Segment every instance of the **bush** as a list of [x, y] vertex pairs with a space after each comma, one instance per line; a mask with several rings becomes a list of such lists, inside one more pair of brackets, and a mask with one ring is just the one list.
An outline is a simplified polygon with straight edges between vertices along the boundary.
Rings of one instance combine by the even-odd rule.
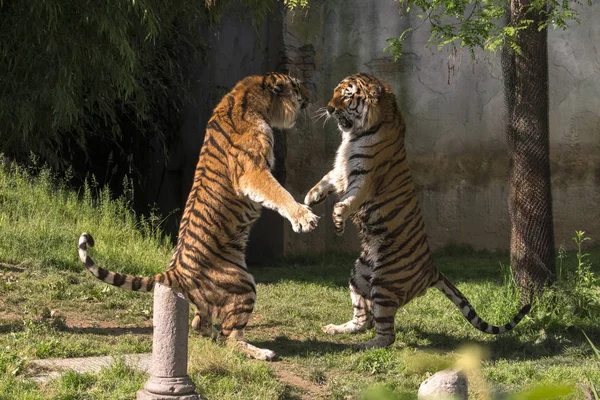
[[98, 253], [97, 261], [109, 267], [118, 268], [121, 272], [148, 275], [164, 270], [172, 253], [172, 246], [168, 237], [164, 237], [160, 225], [161, 220], [157, 216], [141, 217], [133, 212], [125, 195], [113, 200], [108, 189], [97, 187], [92, 180], [78, 193], [67, 188], [68, 176], [60, 180], [46, 168], [36, 169], [25, 169], [14, 164], [9, 165], [0, 161], [0, 248], [0, 258], [2, 262], [68, 270], [81, 271], [82, 267], [77, 254], [77, 242], [80, 234], [85, 231], [95, 236]]
[[592, 270], [592, 266], [589, 260], [589, 254], [584, 252], [582, 245], [586, 242], [592, 240], [582, 231], [577, 231], [573, 239], [577, 247], [575, 269], [567, 268], [565, 262], [567, 255], [563, 249], [559, 249], [558, 262], [558, 278], [552, 286], [547, 288], [535, 302], [528, 317], [530, 327], [540, 329], [550, 329], [562, 327], [585, 327], [600, 319], [600, 291], [597, 285], [597, 279]]

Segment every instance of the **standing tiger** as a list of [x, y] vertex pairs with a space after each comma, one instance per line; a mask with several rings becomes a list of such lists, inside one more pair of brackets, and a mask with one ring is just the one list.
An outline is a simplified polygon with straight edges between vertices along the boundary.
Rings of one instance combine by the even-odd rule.
[[109, 284], [131, 290], [151, 291], [157, 281], [183, 293], [196, 309], [192, 327], [211, 337], [218, 334], [212, 323], [213, 318], [219, 319], [222, 327], [221, 334], [254, 358], [268, 360], [275, 358], [275, 353], [267, 349], [260, 349], [245, 342], [243, 332], [254, 306], [256, 295], [255, 283], [245, 264], [245, 250], [250, 228], [259, 216], [261, 205], [277, 211], [290, 221], [295, 232], [309, 232], [315, 228], [318, 219], [306, 205], [300, 204], [278, 183], [271, 173], [274, 163], [272, 128], [292, 128], [300, 111], [308, 105], [308, 91], [294, 78], [285, 74], [272, 73], [262, 76], [250, 76], [239, 82], [217, 105], [208, 124], [193, 183], [181, 221], [177, 244], [168, 269], [152, 277], [138, 277], [111, 272], [96, 265], [87, 253], [87, 246], [93, 246], [93, 238], [84, 232], [79, 239], [79, 255], [88, 270], [97, 278]]
[[514, 328], [529, 310], [530, 306], [526, 306], [505, 326], [492, 326], [480, 319], [464, 295], [434, 266], [406, 155], [404, 142], [405, 124], [389, 85], [372, 75], [360, 73], [345, 78], [335, 89], [326, 109], [326, 116], [335, 118], [343, 139], [337, 151], [334, 169], [325, 175], [307, 194], [304, 203], [308, 205], [318, 204], [334, 191], [341, 197], [333, 209], [333, 221], [337, 235], [343, 234], [346, 219], [350, 216], [359, 229], [362, 245], [362, 253], [356, 262], [349, 281], [354, 316], [352, 320], [342, 325], [327, 325], [322, 330], [329, 334], [358, 332], [375, 327], [377, 336], [357, 347], [366, 348], [390, 346], [395, 340], [394, 320], [397, 309], [417, 297], [423, 295], [429, 287], [436, 287], [459, 308], [466, 319], [476, 328], [484, 332], [495, 334], [506, 332]]

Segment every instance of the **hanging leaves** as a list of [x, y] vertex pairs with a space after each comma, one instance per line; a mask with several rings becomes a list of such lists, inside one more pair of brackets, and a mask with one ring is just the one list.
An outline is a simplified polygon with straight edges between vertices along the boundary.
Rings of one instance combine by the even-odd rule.
[[[523, 10], [525, 17], [507, 25], [504, 23], [505, 13], [509, 6], [509, 1], [505, 0], [397, 0], [398, 5], [403, 8], [402, 12], [407, 13], [413, 8], [417, 9], [417, 16], [425, 21], [429, 21], [431, 25], [431, 34], [428, 45], [435, 45], [440, 49], [447, 45], [464, 47], [468, 49], [472, 58], [475, 58], [475, 49], [479, 48], [488, 51], [494, 51], [506, 44], [519, 54], [520, 50], [515, 43], [515, 38], [521, 30], [531, 27], [533, 20], [526, 18], [527, 14], [533, 11], [541, 11], [546, 18], [534, 28], [541, 30], [550, 25], [562, 29], [566, 29], [570, 20], [579, 22], [577, 12], [574, 7], [585, 4], [592, 5], [591, 0], [533, 0], [528, 10]], [[397, 38], [388, 38], [389, 45], [385, 50], [392, 53], [396, 60], [402, 55], [402, 44], [413, 29], [407, 29]]]
[[[30, 151], [39, 155], [42, 160], [56, 166], [64, 160], [61, 156], [69, 152], [85, 150], [90, 137], [95, 135], [118, 143], [123, 134], [121, 126], [124, 119], [138, 131], [161, 131], [158, 116], [166, 110], [177, 110], [189, 100], [189, 75], [183, 69], [185, 65], [192, 65], [202, 52], [203, 44], [198, 35], [198, 24], [215, 22], [231, 1], [165, 0], [123, 0], [101, 1], [77, 0], [32, 0], [0, 1], [0, 152], [11, 156], [28, 155]], [[236, 2], [254, 7], [263, 17], [273, 0], [243, 0]]]

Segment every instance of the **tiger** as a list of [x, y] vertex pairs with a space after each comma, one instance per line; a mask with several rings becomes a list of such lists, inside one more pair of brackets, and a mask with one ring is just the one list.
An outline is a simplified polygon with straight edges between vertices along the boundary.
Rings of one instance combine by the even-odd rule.
[[[249, 76], [239, 82], [218, 103], [207, 125], [192, 185], [180, 223], [178, 239], [167, 271], [148, 277], [139, 277], [112, 272], [97, 265], [88, 254], [88, 246], [95, 245], [92, 236], [86, 232], [81, 235], [78, 244], [79, 257], [89, 272], [97, 278], [111, 285], [134, 291], [152, 291], [157, 282], [184, 294], [196, 310], [191, 326], [206, 336], [221, 338], [239, 348], [253, 358], [263, 360], [273, 360], [277, 356], [273, 351], [256, 347], [246, 342], [243, 334], [256, 300], [255, 282], [245, 263], [245, 251], [250, 229], [259, 216], [261, 206], [277, 211], [280, 215], [289, 220], [295, 232], [310, 232], [317, 226], [318, 218], [309, 207], [296, 201], [278, 182], [271, 173], [274, 165], [274, 143], [273, 128], [288, 129], [293, 127], [297, 118], [309, 104], [309, 93], [303, 84], [292, 76], [280, 73], [269, 73], [262, 76]], [[213, 326], [213, 318], [221, 322], [221, 332]]]
[[335, 191], [340, 199], [333, 207], [332, 218], [336, 234], [343, 235], [346, 221], [349, 216], [358, 228], [362, 251], [350, 274], [349, 285], [353, 309], [353, 319], [341, 325], [330, 324], [322, 328], [326, 334], [335, 334], [361, 332], [375, 327], [376, 334], [373, 338], [355, 346], [359, 349], [391, 346], [395, 340], [394, 320], [397, 310], [415, 298], [424, 295], [428, 288], [435, 287], [459, 308], [466, 320], [478, 330], [493, 334], [507, 332], [514, 328], [530, 310], [530, 305], [525, 305], [511, 321], [502, 326], [490, 325], [479, 317], [467, 299], [434, 265], [406, 154], [404, 139], [406, 129], [405, 122], [389, 84], [370, 74], [358, 73], [344, 78], [335, 88], [331, 99], [322, 111], [322, 115], [335, 120], [342, 138], [336, 153], [334, 167], [305, 196], [304, 203], [311, 207], [322, 202]]

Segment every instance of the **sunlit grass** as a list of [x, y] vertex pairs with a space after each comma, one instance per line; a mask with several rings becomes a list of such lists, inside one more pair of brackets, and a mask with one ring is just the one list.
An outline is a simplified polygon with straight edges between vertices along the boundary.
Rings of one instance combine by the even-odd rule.
[[[254, 344], [278, 352], [281, 363], [273, 364], [250, 360], [231, 349], [190, 333], [189, 374], [207, 399], [340, 399], [415, 398], [419, 384], [437, 370], [456, 365], [464, 355], [465, 343], [478, 347], [477, 364], [469, 376], [472, 399], [485, 398], [491, 392], [513, 393], [544, 385], [563, 385], [573, 390], [566, 398], [584, 398], [576, 383], [600, 382], [598, 364], [582, 330], [596, 343], [600, 343], [600, 327], [595, 318], [568, 314], [546, 317], [533, 313], [511, 333], [499, 336], [486, 335], [472, 328], [444, 296], [433, 290], [399, 310], [396, 317], [397, 342], [389, 348], [354, 353], [350, 345], [370, 339], [374, 332], [332, 337], [321, 333], [322, 325], [345, 322], [353, 315], [346, 282], [354, 257], [345, 255], [328, 255], [318, 258], [298, 258], [274, 262], [253, 271], [257, 280], [258, 300], [245, 336]], [[111, 200], [108, 193], [100, 190], [96, 200], [92, 189], [74, 194], [43, 171], [35, 179], [29, 173], [5, 167], [0, 168], [0, 263], [7, 264], [0, 268], [0, 399], [133, 399], [147, 377], [119, 363], [96, 374], [68, 374], [40, 386], [32, 381], [31, 359], [149, 352], [151, 347], [152, 295], [127, 292], [102, 284], [86, 272], [77, 258], [76, 245], [80, 232], [87, 231], [95, 235], [94, 259], [100, 264], [122, 272], [149, 274], [165, 269], [173, 247], [152, 221], [143, 222], [132, 213], [124, 200]], [[478, 253], [462, 248], [447, 248], [435, 255], [436, 265], [466, 294], [482, 318], [497, 324], [507, 322], [519, 307], [518, 299], [506, 278], [507, 253]], [[578, 295], [565, 285], [549, 302], [559, 299], [565, 310]], [[575, 255], [569, 254], [562, 265], [564, 274], [578, 269]], [[594, 273], [600, 265], [600, 250], [592, 250], [588, 260]], [[277, 374], [282, 368], [300, 380], [289, 384]], [[594, 296], [594, 284], [586, 295]]]

